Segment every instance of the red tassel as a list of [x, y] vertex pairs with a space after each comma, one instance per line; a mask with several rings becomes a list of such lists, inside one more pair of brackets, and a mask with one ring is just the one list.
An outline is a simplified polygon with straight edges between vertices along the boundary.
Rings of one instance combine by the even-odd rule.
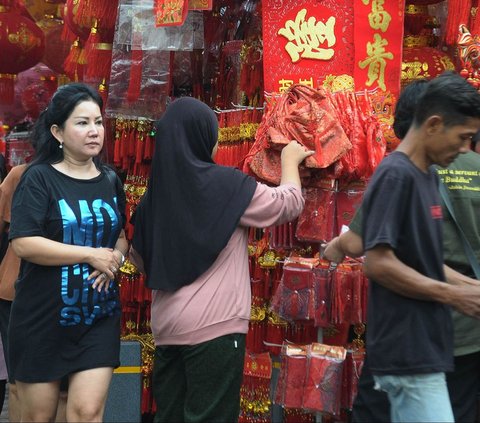
[[72, 43], [77, 39], [77, 35], [71, 30], [67, 24], [64, 24], [63, 27], [61, 35], [61, 39], [67, 42]]
[[95, 19], [101, 22], [101, 28], [111, 28], [115, 27], [118, 4], [118, 0], [84, 0], [78, 2], [78, 8], [75, 17], [75, 22], [81, 26], [89, 27]]
[[15, 81], [16, 75], [12, 74], [0, 74], [0, 104], [14, 104], [15, 89], [14, 91], [15, 85]]
[[90, 35], [85, 45], [85, 57], [87, 65], [86, 76], [90, 78], [108, 79], [110, 75], [111, 62], [112, 58], [112, 44], [102, 42], [98, 31], [98, 22], [96, 19], [91, 29]]
[[99, 93], [102, 98], [103, 104], [103, 108], [102, 113], [104, 110], [106, 105], [108, 94], [108, 92], [105, 79], [103, 79], [102, 83], [99, 85], [98, 90]]
[[71, 79], [75, 81], [83, 80], [84, 67], [85, 63], [85, 54], [83, 50], [80, 45], [80, 41], [78, 37], [72, 45], [71, 49], [69, 54], [65, 60], [64, 65], [65, 74]]

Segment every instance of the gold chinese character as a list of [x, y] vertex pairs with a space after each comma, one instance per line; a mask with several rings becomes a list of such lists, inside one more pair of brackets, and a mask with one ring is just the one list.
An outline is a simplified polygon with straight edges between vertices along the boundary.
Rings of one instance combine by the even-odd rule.
[[372, 11], [368, 14], [369, 23], [371, 28], [376, 30], [380, 30], [385, 33], [387, 29], [391, 20], [391, 15], [383, 9], [384, 0], [374, 0], [372, 4]]
[[386, 91], [385, 80], [386, 59], [392, 60], [394, 56], [391, 52], [385, 52], [385, 46], [389, 45], [387, 40], [382, 38], [380, 34], [374, 34], [374, 42], [367, 42], [367, 58], [359, 63], [360, 68], [365, 69], [368, 65], [368, 79], [366, 83], [367, 86], [372, 86], [375, 81], [377, 81], [378, 85], [382, 90]]
[[279, 92], [282, 93], [288, 90], [288, 89], [292, 84], [293, 86], [294, 81], [292, 80], [281, 79], [280, 81], [279, 79]]
[[298, 83], [302, 85], [308, 86], [312, 88], [314, 88], [314, 84], [313, 77], [308, 78], [310, 79], [305, 79], [299, 78]]
[[[335, 45], [336, 41], [334, 30], [336, 19], [332, 16], [324, 23], [320, 21], [316, 21], [315, 17], [311, 17], [305, 20], [307, 10], [302, 8], [298, 13], [294, 21], [290, 20], [286, 21], [284, 28], [279, 29], [278, 34], [285, 37], [288, 41], [285, 47], [285, 49], [290, 56], [293, 63], [299, 62], [300, 58], [305, 58], [319, 60], [330, 60], [333, 56], [335, 51], [331, 47]], [[319, 46], [326, 44], [328, 48], [323, 48]]]

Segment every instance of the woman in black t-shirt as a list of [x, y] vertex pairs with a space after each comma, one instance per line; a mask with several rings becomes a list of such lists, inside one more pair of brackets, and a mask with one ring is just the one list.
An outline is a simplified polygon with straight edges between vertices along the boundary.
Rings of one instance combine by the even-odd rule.
[[104, 130], [101, 112], [102, 100], [96, 91], [84, 84], [73, 83], [60, 87], [54, 95], [48, 107], [40, 116], [34, 128], [33, 139], [37, 144], [37, 156], [24, 173], [14, 195], [11, 216], [10, 238], [14, 251], [22, 260], [11, 312], [9, 332], [9, 357], [12, 374], [17, 384], [23, 421], [53, 421], [57, 406], [61, 378], [69, 376], [69, 391], [67, 405], [67, 421], [101, 421], [113, 369], [119, 365], [120, 331], [120, 306], [117, 286], [113, 278], [123, 262], [127, 246], [123, 228], [125, 220], [125, 197], [120, 180], [106, 166], [102, 166], [97, 157], [103, 148]]

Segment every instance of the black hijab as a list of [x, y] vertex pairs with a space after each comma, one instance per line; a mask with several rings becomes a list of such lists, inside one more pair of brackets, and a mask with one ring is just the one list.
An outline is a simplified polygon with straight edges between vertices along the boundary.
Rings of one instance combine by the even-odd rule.
[[171, 103], [157, 125], [155, 149], [147, 191], [136, 209], [133, 248], [142, 256], [146, 273], [146, 285], [150, 288], [171, 292], [193, 282], [211, 266], [228, 242], [253, 196], [256, 186], [255, 180], [235, 168], [216, 165], [211, 157], [218, 135], [218, 123], [214, 112], [201, 101], [186, 96]]

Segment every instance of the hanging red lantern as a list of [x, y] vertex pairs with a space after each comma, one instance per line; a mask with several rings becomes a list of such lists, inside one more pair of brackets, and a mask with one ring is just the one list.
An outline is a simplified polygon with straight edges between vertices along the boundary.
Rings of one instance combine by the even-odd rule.
[[41, 60], [45, 49], [45, 37], [42, 30], [31, 20], [17, 13], [7, 12], [5, 8], [0, 7], [0, 51], [2, 52], [0, 56], [0, 102], [9, 103], [13, 103], [14, 91], [14, 79], [16, 74], [33, 66]]
[[50, 69], [60, 74], [64, 74], [64, 63], [70, 51], [70, 43], [62, 39], [63, 23], [61, 20], [49, 16], [37, 22], [37, 24], [43, 31], [45, 35], [45, 43], [48, 47], [45, 50], [42, 60]]
[[24, 6], [34, 21], [39, 21], [43, 19], [46, 15], [61, 16], [63, 12], [62, 13], [63, 6], [59, 4], [49, 3], [45, 1], [31, 0], [23, 0]]
[[84, 41], [88, 39], [90, 33], [91, 23], [83, 24], [78, 22], [76, 16], [78, 12], [79, 4], [79, 0], [67, 0], [64, 7], [64, 16], [65, 26], [63, 36], [66, 40], [72, 41], [77, 37]]
[[449, 55], [435, 48], [429, 47], [406, 47], [403, 51], [402, 60], [401, 81], [401, 85], [404, 86], [417, 79], [430, 79], [448, 70], [455, 70], [455, 66]]

